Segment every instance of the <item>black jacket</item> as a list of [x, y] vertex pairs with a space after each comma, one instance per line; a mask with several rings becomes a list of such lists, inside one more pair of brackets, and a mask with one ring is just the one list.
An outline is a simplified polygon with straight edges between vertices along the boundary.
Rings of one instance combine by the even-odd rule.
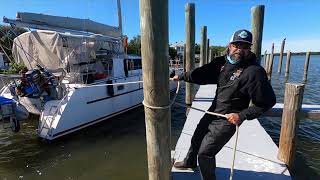
[[[207, 84], [217, 84], [216, 96], [209, 110], [214, 112], [226, 114], [227, 113], [239, 113], [241, 122], [246, 119], [250, 120], [256, 118], [272, 107], [276, 102], [276, 98], [273, 90], [267, 79], [266, 73], [263, 67], [256, 63], [256, 56], [252, 53], [248, 58], [235, 65], [231, 64], [227, 61], [225, 56], [218, 57], [211, 61], [210, 63], [195, 69], [193, 71], [184, 73], [179, 76], [179, 80], [183, 80], [189, 82], [202, 85]], [[249, 106], [250, 100], [252, 100], [253, 106]]]

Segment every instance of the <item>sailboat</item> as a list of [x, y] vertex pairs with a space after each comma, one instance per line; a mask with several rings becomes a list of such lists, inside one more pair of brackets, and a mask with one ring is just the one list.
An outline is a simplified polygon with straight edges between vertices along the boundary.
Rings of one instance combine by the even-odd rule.
[[[27, 68], [21, 75], [20, 82], [6, 85], [0, 93], [1, 96], [10, 99], [14, 99], [24, 106], [30, 113], [39, 115], [38, 134], [41, 138], [52, 140], [100, 122], [140, 106], [143, 99], [142, 70], [142, 64], [140, 56], [126, 55], [123, 40], [120, 1], [118, 0], [118, 10], [119, 26], [115, 27], [99, 23], [86, 19], [81, 19], [32, 13], [18, 12], [16, 19], [3, 18], [5, 22], [18, 27], [27, 27], [35, 30], [21, 34], [14, 39], [12, 51], [14, 59], [17, 63], [23, 63]], [[175, 82], [170, 82], [170, 90], [174, 90], [176, 86]]]

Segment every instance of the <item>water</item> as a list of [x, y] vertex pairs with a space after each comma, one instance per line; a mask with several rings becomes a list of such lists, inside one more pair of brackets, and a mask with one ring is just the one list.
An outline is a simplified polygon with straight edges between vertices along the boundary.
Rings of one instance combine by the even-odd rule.
[[[128, 180], [139, 180], [148, 179], [144, 115], [142, 106], [125, 114], [116, 117], [96, 125], [49, 143], [38, 138], [36, 133], [37, 121], [35, 117], [22, 124], [22, 130], [16, 134], [6, 131], [0, 128], [0, 180], [5, 179], [28, 179], [32, 180], [43, 179], [78, 179], [83, 180], [87, 179]], [[320, 179], [320, 121], [304, 119], [300, 121], [298, 137], [297, 155], [296, 168], [293, 173], [294, 179]], [[306, 85], [303, 102], [306, 104], [320, 104], [320, 98], [317, 91], [320, 90], [320, 80], [318, 76], [320, 69], [319, 56], [311, 56], [309, 71], [309, 80]], [[177, 106], [172, 109], [172, 143], [171, 148], [173, 149], [182, 129], [185, 119], [185, 109]], [[304, 56], [293, 56], [291, 62], [290, 75], [289, 82], [302, 82], [303, 74]], [[264, 127], [276, 143], [278, 143], [281, 118], [261, 118], [260, 121]], [[277, 56], [275, 58], [272, 84], [276, 92], [278, 102], [283, 102], [284, 84], [284, 67], [281, 75], [277, 75]], [[184, 102], [184, 87], [182, 84], [182, 88], [176, 100], [179, 102]]]

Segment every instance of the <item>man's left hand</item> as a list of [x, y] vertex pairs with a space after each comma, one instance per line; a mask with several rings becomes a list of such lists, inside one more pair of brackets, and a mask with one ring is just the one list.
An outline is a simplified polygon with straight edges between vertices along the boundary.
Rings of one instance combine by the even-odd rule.
[[227, 116], [227, 120], [231, 123], [236, 125], [240, 124], [240, 118], [238, 113], [231, 113], [229, 114], [224, 114]]

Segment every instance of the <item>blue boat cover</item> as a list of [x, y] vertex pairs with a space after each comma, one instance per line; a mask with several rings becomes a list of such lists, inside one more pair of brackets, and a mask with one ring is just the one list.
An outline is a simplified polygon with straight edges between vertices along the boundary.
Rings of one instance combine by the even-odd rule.
[[2, 96], [0, 96], [0, 105], [10, 104], [14, 103], [14, 100], [6, 98]]

